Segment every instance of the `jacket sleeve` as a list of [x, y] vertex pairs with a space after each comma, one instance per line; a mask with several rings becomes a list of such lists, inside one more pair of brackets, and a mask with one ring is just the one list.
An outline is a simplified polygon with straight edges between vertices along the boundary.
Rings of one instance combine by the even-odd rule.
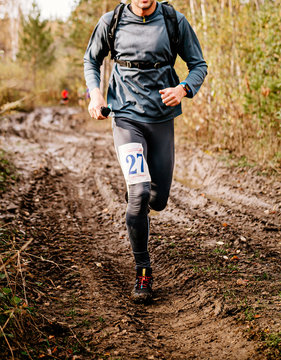
[[102, 64], [104, 59], [109, 53], [109, 48], [107, 40], [108, 24], [104, 20], [103, 16], [99, 21], [94, 30], [89, 41], [84, 57], [84, 75], [88, 89], [89, 88], [90, 93], [94, 88], [100, 87], [100, 68]]
[[207, 65], [203, 57], [202, 51], [197, 37], [194, 31], [184, 16], [179, 23], [179, 49], [178, 53], [181, 58], [186, 62], [189, 72], [188, 76], [186, 78], [182, 83], [187, 84], [190, 90], [187, 94], [187, 97], [191, 98], [194, 97], [199, 90], [207, 74]]

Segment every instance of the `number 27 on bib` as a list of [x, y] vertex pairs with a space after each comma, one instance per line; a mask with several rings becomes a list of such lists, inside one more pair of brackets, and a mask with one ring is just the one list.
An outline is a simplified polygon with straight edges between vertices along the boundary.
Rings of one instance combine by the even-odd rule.
[[148, 168], [147, 163], [144, 157], [143, 151], [143, 147], [141, 143], [128, 143], [118, 147], [119, 159], [122, 170], [126, 181], [129, 185], [138, 183], [143, 182], [151, 181], [151, 179]]

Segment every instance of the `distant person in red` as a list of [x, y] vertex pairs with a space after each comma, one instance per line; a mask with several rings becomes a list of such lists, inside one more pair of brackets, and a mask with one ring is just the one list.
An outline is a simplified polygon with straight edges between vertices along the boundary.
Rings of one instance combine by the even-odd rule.
[[61, 93], [61, 97], [62, 101], [61, 99], [62, 104], [66, 104], [68, 103], [68, 99], [69, 93], [67, 89], [63, 89]]

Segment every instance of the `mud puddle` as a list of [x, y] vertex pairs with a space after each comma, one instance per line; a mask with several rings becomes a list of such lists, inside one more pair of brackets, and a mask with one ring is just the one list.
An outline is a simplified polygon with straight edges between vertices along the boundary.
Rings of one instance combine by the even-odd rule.
[[[168, 208], [160, 213], [152, 212], [150, 247], [154, 272], [155, 302], [149, 306], [136, 306], [128, 299], [134, 282], [134, 268], [129, 242], [126, 235], [124, 218], [126, 205], [124, 199], [125, 185], [116, 159], [110, 130], [91, 124], [75, 108], [38, 108], [31, 114], [20, 114], [2, 119], [0, 125], [0, 147], [12, 153], [21, 178], [19, 185], [1, 200], [1, 222], [16, 224], [33, 242], [24, 254], [30, 273], [40, 274], [41, 290], [30, 297], [49, 322], [69, 329], [80, 342], [83, 351], [67, 356], [53, 354], [52, 358], [146, 360], [154, 359], [173, 360], [202, 359], [278, 359], [280, 346], [269, 342], [270, 335], [279, 336], [281, 325], [281, 255], [280, 216], [281, 203], [280, 184], [277, 178], [267, 178], [257, 175], [252, 171], [229, 168], [212, 156], [190, 146], [177, 145], [175, 175]], [[13, 213], [7, 210], [12, 203]]]

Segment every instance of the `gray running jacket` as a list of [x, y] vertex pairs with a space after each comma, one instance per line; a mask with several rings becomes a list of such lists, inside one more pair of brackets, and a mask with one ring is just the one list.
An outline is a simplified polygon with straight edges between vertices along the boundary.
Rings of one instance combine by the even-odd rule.
[[[112, 105], [112, 110], [115, 117], [122, 117], [141, 122], [152, 123], [166, 121], [174, 118], [182, 113], [181, 104], [173, 107], [166, 106], [162, 101], [159, 90], [179, 85], [179, 79], [174, 69], [170, 64], [157, 69], [145, 69], [129, 68], [115, 63], [112, 70], [107, 95], [107, 103]], [[115, 49], [117, 53], [116, 58], [120, 60], [133, 61], [140, 61], [149, 63], [164, 62], [169, 60], [170, 44], [162, 11], [162, 3], [157, 3], [156, 10], [151, 15], [144, 17], [138, 16], [131, 11], [127, 4], [119, 21], [115, 36]], [[176, 12], [179, 26], [179, 40], [178, 55], [186, 62], [189, 72], [187, 77], [181, 81], [186, 83], [191, 90], [187, 96], [191, 98], [198, 92], [207, 74], [207, 65], [203, 57], [200, 45], [196, 35], [183, 14]], [[87, 85], [90, 91], [100, 86], [100, 68], [104, 58], [109, 54], [109, 48], [107, 40], [107, 35], [113, 12], [112, 10], [101, 17], [93, 32], [84, 56], [84, 73]]]

